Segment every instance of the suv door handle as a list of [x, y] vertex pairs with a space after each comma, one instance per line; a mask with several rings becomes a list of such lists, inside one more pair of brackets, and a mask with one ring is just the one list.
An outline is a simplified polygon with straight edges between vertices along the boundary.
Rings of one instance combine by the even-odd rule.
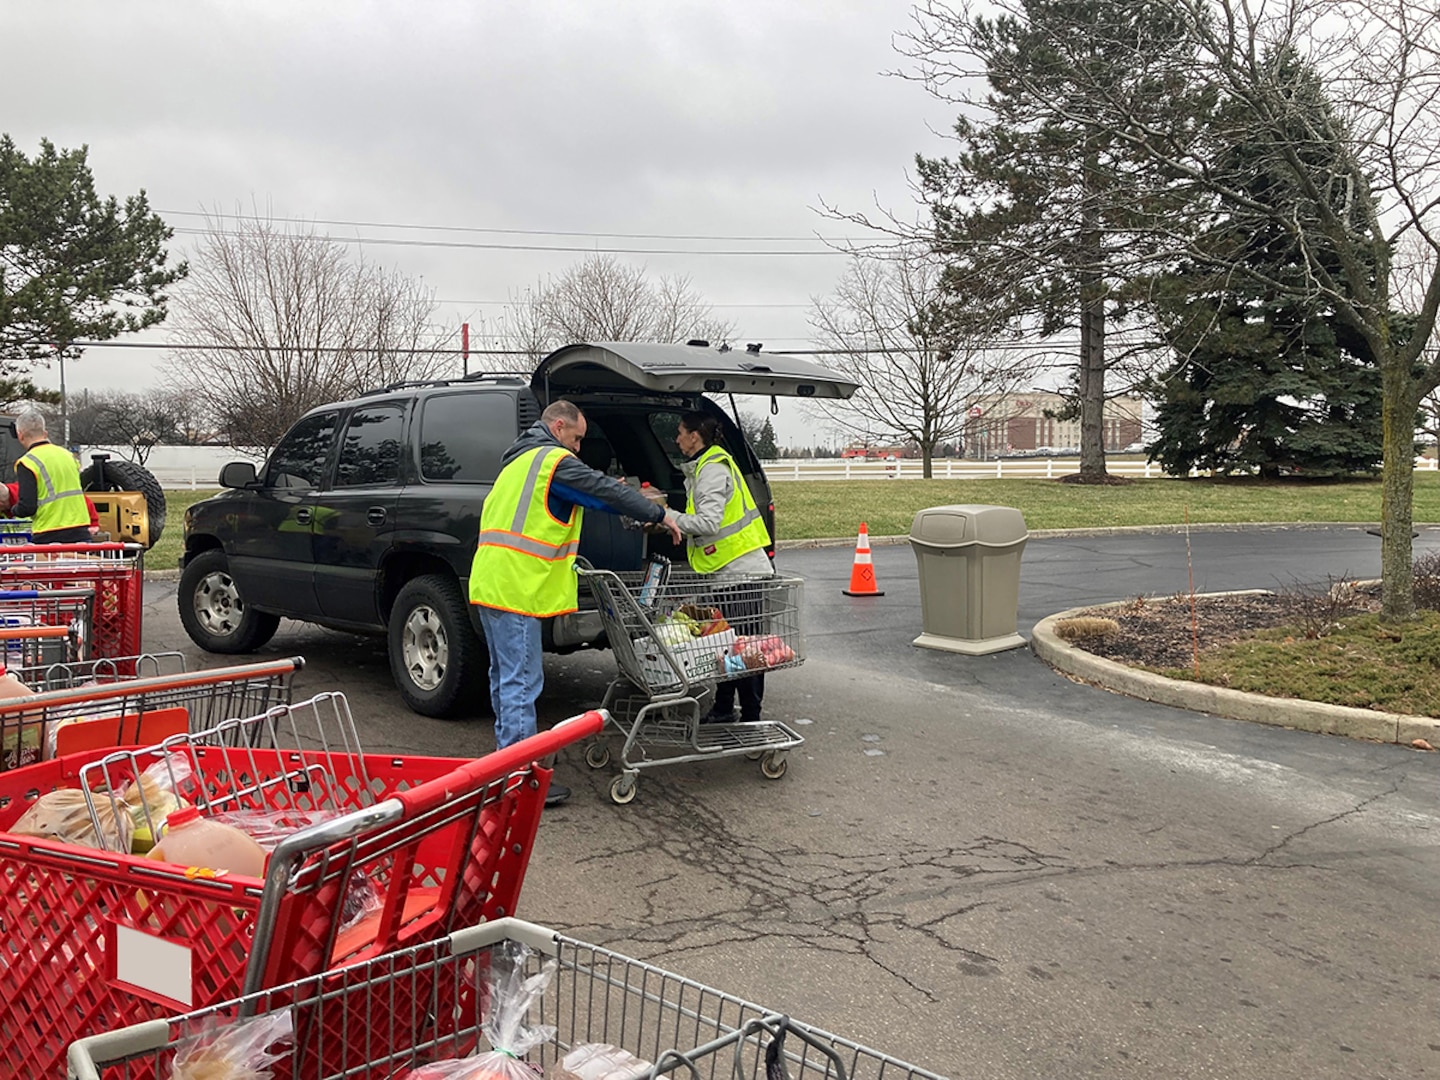
[[383, 507], [372, 507], [367, 510], [366, 520], [369, 525], [376, 526], [381, 526], [386, 522], [387, 516], [387, 510]]
[[312, 510], [307, 507], [296, 508], [295, 517], [297, 524], [306, 525], [311, 523], [312, 519]]

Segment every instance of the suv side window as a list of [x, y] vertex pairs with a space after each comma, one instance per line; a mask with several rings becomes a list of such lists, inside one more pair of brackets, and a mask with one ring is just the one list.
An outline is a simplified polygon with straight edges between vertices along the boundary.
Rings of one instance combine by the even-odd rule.
[[352, 413], [341, 441], [335, 481], [336, 488], [369, 485], [395, 485], [399, 483], [401, 462], [403, 407], [398, 404], [358, 408]]
[[420, 467], [423, 480], [464, 483], [492, 483], [501, 469], [501, 456], [515, 440], [517, 419], [515, 398], [507, 393], [479, 393], [434, 394], [425, 400], [420, 423]]
[[304, 418], [285, 436], [272, 454], [267, 467], [265, 482], [267, 486], [294, 489], [317, 488], [322, 480], [328, 455], [336, 433], [337, 413], [329, 412]]

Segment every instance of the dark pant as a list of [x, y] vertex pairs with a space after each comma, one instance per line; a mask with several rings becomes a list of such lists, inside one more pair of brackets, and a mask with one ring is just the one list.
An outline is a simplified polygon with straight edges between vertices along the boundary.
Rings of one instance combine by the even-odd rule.
[[92, 540], [88, 524], [60, 529], [50, 530], [43, 533], [37, 533], [32, 536], [32, 544], [72, 544], [87, 543]]
[[717, 684], [713, 711], [723, 715], [733, 712], [735, 698], [738, 693], [740, 704], [741, 720], [752, 721], [760, 719], [764, 689], [764, 674], [758, 674], [753, 676], [738, 679], [723, 681]]

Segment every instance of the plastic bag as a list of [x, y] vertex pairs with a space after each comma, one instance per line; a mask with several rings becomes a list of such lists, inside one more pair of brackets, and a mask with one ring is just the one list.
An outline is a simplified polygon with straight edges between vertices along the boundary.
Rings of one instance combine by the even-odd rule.
[[490, 1008], [481, 1028], [493, 1049], [469, 1058], [435, 1062], [411, 1072], [407, 1080], [537, 1080], [539, 1070], [520, 1059], [533, 1048], [555, 1039], [556, 1028], [549, 1025], [534, 1025], [528, 1022], [529, 1007], [544, 993], [558, 965], [554, 959], [548, 960], [536, 974], [525, 976], [525, 967], [532, 950], [520, 943], [507, 941], [496, 947], [492, 955], [488, 983]]
[[[44, 742], [44, 713], [40, 710], [25, 712], [7, 712], [0, 719], [0, 768], [9, 769], [29, 765], [41, 760]], [[0, 700], [34, 696], [35, 692], [23, 683], [0, 662]]]
[[[283, 810], [230, 810], [211, 815], [212, 820], [240, 828], [269, 854], [282, 840], [300, 830], [341, 817], [339, 811], [316, 809], [309, 810], [287, 809]], [[383, 903], [383, 894], [378, 885], [367, 878], [361, 870], [356, 870], [349, 879], [341, 911], [341, 931], [349, 929], [380, 909]]]
[[149, 851], [162, 833], [164, 822], [173, 811], [191, 805], [179, 795], [179, 787], [193, 775], [189, 759], [184, 753], [171, 753], [146, 768], [136, 780], [124, 790], [122, 799], [131, 816], [134, 828], [130, 848], [132, 853], [143, 854]]
[[133, 819], [106, 794], [98, 793], [94, 796], [95, 816], [93, 820], [83, 791], [78, 789], [64, 789], [43, 794], [8, 831], [14, 834], [37, 837], [116, 852], [129, 853], [133, 832]]
[[647, 1074], [653, 1066], [622, 1048], [609, 1044], [587, 1043], [577, 1045], [547, 1071], [546, 1080], [634, 1080]]
[[170, 1080], [270, 1080], [273, 1074], [268, 1067], [285, 1055], [285, 1051], [273, 1052], [270, 1048], [278, 1043], [291, 1041], [293, 1034], [292, 1020], [288, 1010], [277, 1013], [236, 1021], [221, 1028], [213, 1016], [207, 1018], [194, 1040], [183, 1045], [174, 1058]]

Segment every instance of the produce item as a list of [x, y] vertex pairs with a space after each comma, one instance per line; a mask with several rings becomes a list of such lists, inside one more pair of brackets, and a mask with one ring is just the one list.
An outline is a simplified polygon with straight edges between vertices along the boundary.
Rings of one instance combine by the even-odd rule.
[[48, 839], [81, 846], [117, 852], [130, 852], [134, 825], [130, 815], [124, 808], [117, 810], [116, 803], [102, 792], [94, 796], [95, 815], [93, 819], [85, 798], [85, 792], [79, 789], [64, 789], [43, 794], [8, 831], [15, 834]]
[[222, 1028], [214, 1016], [207, 1018], [193, 1042], [187, 1042], [176, 1054], [169, 1080], [270, 1080], [274, 1074], [268, 1067], [283, 1057], [285, 1051], [275, 1052], [271, 1047], [292, 1040], [293, 1030], [290, 1011], [282, 1011], [276, 1013], [232, 1022]]
[[555, 1038], [556, 1030], [553, 1026], [530, 1024], [528, 1017], [531, 1006], [543, 994], [557, 967], [555, 959], [548, 960], [534, 975], [525, 976], [526, 961], [533, 951], [518, 942], [505, 942], [496, 947], [491, 959], [488, 980], [490, 1010], [481, 1027], [493, 1050], [463, 1059], [435, 1062], [408, 1073], [408, 1080], [537, 1080], [539, 1070], [520, 1059], [532, 1049]]
[[124, 791], [123, 800], [132, 818], [134, 826], [130, 849], [133, 854], [146, 854], [154, 845], [156, 832], [162, 834], [165, 823], [172, 812], [190, 805], [178, 792], [178, 788], [193, 775], [188, 756], [178, 753], [172, 753], [146, 768], [133, 784]]
[[241, 830], [225, 823], [210, 820], [202, 816], [198, 808], [192, 806], [177, 810], [168, 816], [166, 833], [148, 854], [149, 858], [189, 867], [203, 868], [254, 877], [263, 877], [266, 857], [264, 850]]
[[[44, 728], [43, 715], [37, 710], [33, 712], [6, 713], [0, 720], [0, 758], [3, 762], [3, 768], [8, 769], [32, 764], [41, 760], [44, 743]], [[35, 692], [8, 670], [0, 674], [0, 701], [34, 696]]]
[[633, 1080], [648, 1073], [653, 1066], [622, 1048], [609, 1044], [587, 1043], [575, 1046], [565, 1057], [547, 1072], [546, 1080]]

